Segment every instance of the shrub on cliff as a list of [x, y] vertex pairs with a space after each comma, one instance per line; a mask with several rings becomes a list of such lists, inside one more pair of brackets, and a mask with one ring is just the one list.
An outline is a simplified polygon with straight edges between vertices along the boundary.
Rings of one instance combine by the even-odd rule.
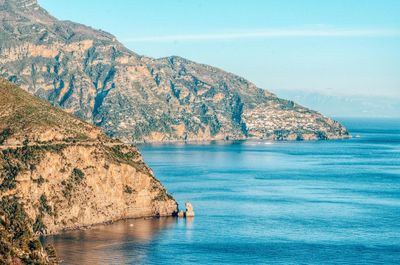
[[38, 238], [34, 235], [32, 227], [32, 222], [25, 212], [22, 205], [17, 200], [15, 197], [5, 197], [0, 202], [0, 264], [35, 264], [39, 265], [44, 264], [56, 264], [59, 262], [55, 259], [49, 261], [47, 254]]

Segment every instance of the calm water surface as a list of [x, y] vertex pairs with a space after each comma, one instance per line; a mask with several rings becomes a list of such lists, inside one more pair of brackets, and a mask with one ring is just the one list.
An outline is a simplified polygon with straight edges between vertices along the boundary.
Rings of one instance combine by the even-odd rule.
[[251, 141], [246, 142], [179, 145], [146, 145], [140, 147], [146, 161], [154, 170], [157, 176], [183, 207], [185, 201], [193, 202], [197, 216], [191, 220], [170, 218], [122, 221], [108, 226], [99, 226], [89, 231], [75, 231], [46, 239], [54, 244], [65, 264], [271, 264], [400, 264], [400, 120], [342, 120], [354, 136], [360, 136], [350, 140], [310, 142], [285, 142], [275, 143]]

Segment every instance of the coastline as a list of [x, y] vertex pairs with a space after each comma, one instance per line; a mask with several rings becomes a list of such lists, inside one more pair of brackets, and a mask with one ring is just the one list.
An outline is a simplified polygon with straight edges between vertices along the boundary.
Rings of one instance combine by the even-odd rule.
[[128, 142], [124, 142], [124, 144], [131, 145], [151, 145], [155, 144], [159, 145], [166, 144], [201, 144], [222, 143], [226, 143], [228, 144], [234, 142], [256, 141], [263, 142], [279, 143], [280, 142], [312, 142], [327, 141], [331, 141], [346, 140], [354, 138], [352, 134], [334, 138], [322, 139], [305, 139], [301, 140], [293, 139], [287, 139], [279, 140], [271, 138], [258, 138], [254, 137], [244, 138], [238, 138], [226, 140], [224, 139], [217, 139], [195, 140], [174, 140], [152, 141], [142, 141]]
[[94, 229], [97, 227], [102, 226], [106, 226], [111, 225], [118, 222], [133, 220], [152, 220], [164, 218], [172, 218], [176, 219], [177, 217], [177, 213], [175, 213], [171, 215], [154, 215], [142, 216], [134, 217], [122, 218], [94, 224], [90, 225], [86, 225], [68, 228], [55, 232], [43, 234], [41, 234], [37, 235], [41, 238], [47, 238], [45, 237], [60, 235], [64, 233], [75, 231], [86, 231]]

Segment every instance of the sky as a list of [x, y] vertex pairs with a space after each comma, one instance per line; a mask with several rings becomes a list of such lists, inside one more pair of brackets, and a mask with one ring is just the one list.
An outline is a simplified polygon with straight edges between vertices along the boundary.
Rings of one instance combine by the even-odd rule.
[[244, 77], [259, 86], [278, 94], [288, 91], [302, 93], [346, 97], [360, 96], [373, 98], [378, 97], [394, 99], [400, 99], [400, 0], [337, 0], [333, 1], [301, 0], [176, 0], [129, 1], [123, 0], [39, 0], [40, 4], [52, 14], [60, 19], [78, 22], [110, 32], [129, 48], [139, 54], [158, 58], [173, 55], [181, 56], [198, 62], [212, 65]]

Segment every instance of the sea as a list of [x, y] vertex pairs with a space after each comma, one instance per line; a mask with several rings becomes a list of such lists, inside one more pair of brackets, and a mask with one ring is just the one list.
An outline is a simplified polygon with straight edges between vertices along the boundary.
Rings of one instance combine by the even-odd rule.
[[400, 264], [400, 119], [339, 119], [349, 130], [354, 138], [345, 140], [298, 142], [249, 141], [182, 144], [153, 144], [139, 146], [144, 158], [167, 189], [176, 199], [183, 210], [185, 201], [193, 204], [196, 216], [189, 219], [171, 218], [152, 218], [120, 221], [110, 225], [99, 225], [90, 230], [67, 232], [63, 234], [45, 238], [46, 242], [53, 244], [64, 264], [254, 264]]

